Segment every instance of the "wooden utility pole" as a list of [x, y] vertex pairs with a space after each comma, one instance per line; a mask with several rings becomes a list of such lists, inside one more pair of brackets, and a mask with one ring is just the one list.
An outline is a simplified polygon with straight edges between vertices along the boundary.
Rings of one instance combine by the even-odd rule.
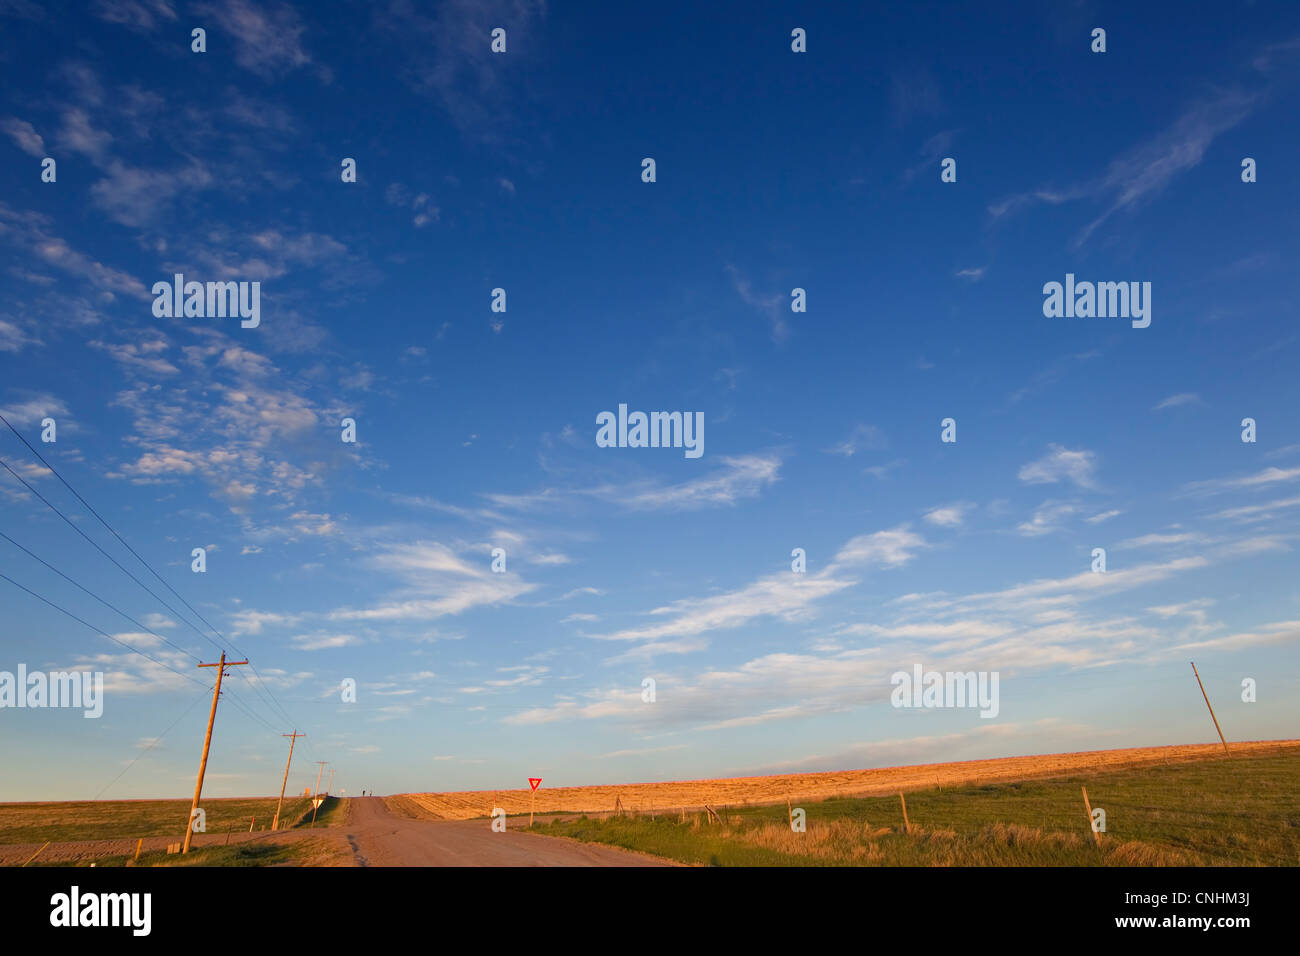
[[1224, 736], [1218, 723], [1205, 691], [1194, 662], [1191, 663], [1199, 685], [1217, 731], [1220, 737], [1225, 753], [1229, 752]]
[[318, 780], [316, 786], [315, 796], [313, 799], [313, 810], [311, 826], [314, 827], [319, 801], [319, 792], [320, 780], [323, 773], [323, 769], [327, 762], [325, 761], [316, 761], [320, 767], [318, 771]]
[[899, 793], [903, 816], [905, 833], [910, 834], [910, 823], [908, 819], [904, 794], [900, 791]]
[[186, 827], [181, 853], [188, 853], [191, 843], [193, 831], [192, 827], [194, 814], [201, 798], [201, 791], [208, 757], [216, 711], [225, 667], [249, 664], [247, 659], [237, 662], [226, 662], [224, 650], [221, 654], [219, 663], [213, 664], [200, 663], [198, 667], [218, 667], [218, 672], [213, 697], [194, 794]]
[[332, 784], [335, 772], [335, 768], [331, 768], [331, 776], [326, 791], [326, 795], [332, 794]]
[[304, 734], [297, 734], [296, 729], [294, 733], [289, 735], [282, 734], [283, 737], [291, 737], [291, 742], [290, 749], [282, 784], [282, 788], [277, 809], [272, 826], [273, 831], [278, 829], [278, 821], [283, 802], [284, 794], [287, 784], [287, 779], [289, 772], [294, 746], [298, 737], [307, 736]]

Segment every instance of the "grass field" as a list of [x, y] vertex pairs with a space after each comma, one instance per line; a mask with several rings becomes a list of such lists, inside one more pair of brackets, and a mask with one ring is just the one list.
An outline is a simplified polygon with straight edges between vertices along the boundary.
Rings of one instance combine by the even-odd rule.
[[[1212, 757], [1223, 752], [1218, 744], [1206, 744], [1053, 754], [861, 770], [576, 787], [541, 786], [534, 797], [526, 787], [512, 790], [404, 794], [384, 799], [396, 813], [429, 819], [468, 819], [489, 816], [493, 807], [500, 807], [510, 815], [527, 814], [533, 806], [538, 814], [565, 813], [608, 813], [619, 807], [640, 812], [760, 804], [784, 804], [786, 800], [815, 801], [838, 796], [867, 796], [930, 788], [1018, 781], [1070, 773], [1167, 764]], [[1300, 753], [1300, 741], [1233, 742], [1233, 752], [1239, 754], [1288, 751]]]
[[[906, 793], [911, 832], [905, 833], [898, 795], [860, 798], [838, 797], [794, 804], [806, 810], [806, 833], [792, 832], [785, 805], [728, 809], [721, 823], [709, 824], [704, 813], [660, 812], [654, 820], [643, 815], [593, 819], [586, 816], [536, 825], [533, 832], [625, 847], [691, 864], [717, 865], [1092, 866], [1239, 865], [1300, 866], [1300, 749], [1292, 748], [1228, 757], [1071, 774], [1060, 778], [925, 789]], [[1079, 787], [1086, 786], [1093, 807], [1106, 810], [1106, 828], [1100, 849], [1094, 843]]]
[[[1217, 745], [1138, 748], [828, 773], [543, 789], [536, 794], [537, 833], [613, 845], [695, 865], [1082, 865], [1300, 865], [1300, 741], [1236, 743], [1226, 759]], [[139, 865], [188, 866], [331, 865], [351, 859], [339, 829], [331, 840], [304, 831], [311, 801], [300, 797], [285, 801], [279, 836], [268, 831], [277, 798], [206, 800], [207, 829], [188, 856], [167, 855], [165, 845], [182, 838], [188, 800], [159, 800], [0, 804], [0, 863], [19, 866], [41, 848], [33, 865], [128, 865], [137, 839], [146, 841]], [[500, 806], [514, 817], [527, 814], [533, 798], [527, 789], [396, 796], [384, 798], [395, 812], [422, 819], [471, 819]], [[348, 802], [331, 798], [318, 813], [317, 827], [346, 825]], [[1094, 843], [1079, 787], [1107, 817], [1100, 848]], [[787, 821], [786, 799], [806, 812], [806, 831], [794, 832]], [[905, 791], [911, 830], [904, 831], [898, 791]], [[722, 815], [710, 824], [705, 805]]]
[[[60, 803], [0, 803], [0, 845], [174, 836], [178, 840], [183, 839], [190, 800], [93, 801]], [[203, 800], [200, 805], [206, 811], [206, 833], [247, 832], [252, 821], [256, 829], [269, 828], [275, 814], [278, 797]], [[311, 817], [311, 800], [300, 796], [285, 799], [280, 821], [281, 829], [289, 829]], [[341, 802], [332, 798], [323, 804], [317, 816], [317, 826], [329, 825]]]

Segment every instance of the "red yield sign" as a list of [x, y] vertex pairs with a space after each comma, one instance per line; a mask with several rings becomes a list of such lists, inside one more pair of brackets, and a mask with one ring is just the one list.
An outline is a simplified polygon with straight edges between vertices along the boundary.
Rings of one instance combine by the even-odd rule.
[[533, 805], [535, 802], [535, 794], [538, 787], [542, 781], [542, 778], [529, 778], [529, 782], [531, 787], [532, 792], [530, 798], [530, 814], [529, 827], [531, 828], [533, 824]]

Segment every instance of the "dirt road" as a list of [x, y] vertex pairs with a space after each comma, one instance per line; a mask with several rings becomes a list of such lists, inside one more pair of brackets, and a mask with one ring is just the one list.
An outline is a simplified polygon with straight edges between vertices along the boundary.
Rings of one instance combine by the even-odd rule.
[[517, 832], [492, 832], [488, 821], [424, 821], [405, 818], [391, 813], [379, 797], [351, 798], [348, 822], [341, 828], [359, 866], [666, 866], [665, 861], [615, 848], [574, 843], [562, 839]]
[[[199, 834], [194, 839], [195, 847], [218, 846], [228, 842], [276, 846], [305, 844], [287, 865], [346, 866], [659, 866], [676, 864], [632, 852], [510, 830], [493, 833], [487, 820], [432, 821], [411, 819], [392, 813], [379, 796], [345, 800], [343, 821], [314, 829], [293, 829], [273, 833]], [[0, 845], [0, 866], [19, 866], [39, 850], [40, 862], [80, 866], [112, 856], [130, 856], [136, 847], [134, 839], [50, 843], [43, 849], [40, 844]], [[161, 852], [174, 837], [145, 837], [145, 850]], [[517, 818], [510, 822], [511, 828], [522, 825]]]

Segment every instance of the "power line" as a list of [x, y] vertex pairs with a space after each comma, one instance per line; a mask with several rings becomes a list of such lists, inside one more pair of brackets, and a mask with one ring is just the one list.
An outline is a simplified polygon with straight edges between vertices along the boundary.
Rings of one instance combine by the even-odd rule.
[[[119, 561], [106, 551], [96, 542], [92, 539], [81, 529], [66, 516], [61, 510], [38, 491], [2, 459], [0, 459], [0, 466], [2, 466], [31, 492], [47, 506], [57, 514], [71, 527], [102, 554], [110, 560], [114, 565], [148, 593], [164, 607], [176, 617], [185, 623], [189, 627], [205, 640], [206, 640], [219, 650], [223, 650], [220, 644], [219, 644], [197, 627], [193, 622], [179, 612], [150, 588], [143, 582], [122, 565]], [[254, 688], [255, 692], [259, 694], [263, 702], [269, 707], [273, 714], [278, 709], [280, 713], [289, 723], [294, 723], [293, 719], [284, 708], [275, 701], [273, 693], [269, 689], [261, 690]], [[164, 581], [150, 565], [137, 555], [127, 544], [128, 550], [132, 550], [132, 554], [136, 554], [136, 556], [153, 574], [161, 580], [163, 584], [176, 593], [165, 580]], [[67, 483], [57, 471], [51, 467], [40, 454], [33, 449], [33, 451], [49, 469], [67, 485]], [[109, 528], [112, 533], [121, 540], [123, 540], [119, 534], [113, 529], [95, 512], [96, 517]], [[264, 679], [257, 670], [255, 666], [253, 666], [254, 673], [255, 673], [261, 683], [265, 683]], [[9, 425], [10, 430], [13, 431], [13, 426], [3, 419], [3, 415], [0, 415], [0, 421], [4, 421], [5, 425]], [[211, 628], [215, 633], [224, 640], [225, 638], [215, 628]], [[74, 495], [76, 495], [79, 500], [85, 503], [83, 498], [73, 490]], [[194, 610], [192, 609], [182, 596], [181, 600], [192, 611]], [[244, 652], [237, 647], [233, 648], [242, 655]], [[193, 612], [202, 620], [206, 620], [196, 612]], [[25, 439], [19, 434], [18, 437], [27, 444]], [[87, 508], [94, 512], [93, 508], [86, 504]], [[16, 545], [18, 543], [12, 541], [12, 539], [7, 539]], [[209, 628], [213, 627], [209, 624], [208, 623]], [[14, 434], [18, 434], [16, 430]], [[32, 446], [28, 445], [29, 449]], [[71, 489], [70, 485], [67, 486]], [[46, 566], [49, 567], [48, 563]], [[232, 641], [231, 644], [234, 646]]]
[[154, 592], [83, 531], [57, 507], [42, 495], [4, 461], [0, 458], [0, 466], [2, 466], [53, 511], [61, 517], [65, 522], [131, 579], [157, 600], [173, 614], [184, 622], [216, 647], [222, 649], [216, 643]]
[[[4, 461], [0, 458], [0, 464], [25, 487], [98, 551], [106, 557], [119, 569], [170, 612], [210, 643], [222, 651], [217, 681], [213, 691], [213, 704], [208, 726], [208, 736], [205, 740], [204, 752], [196, 785], [195, 799], [196, 803], [202, 786], [203, 771], [207, 761], [207, 752], [216, 708], [226, 664], [224, 649], [127, 569], [115, 558], [77, 526], [67, 516]], [[195, 616], [223, 641], [228, 640], [158, 573], [70, 484], [1, 414], [0, 419], [23, 443], [51, 473], [55, 475], [72, 494], [143, 565]], [[59, 575], [99, 602], [174, 648], [192, 657], [193, 655], [103, 599], [45, 561], [4, 533], [0, 533], [5, 539], [48, 569]], [[172, 668], [168, 665], [87, 622], [78, 616], [0, 573], [0, 579], [5, 580], [89, 628], [170, 671], [195, 683], [204, 686], [201, 682]], [[253, 666], [259, 683], [248, 682], [256, 695], [260, 695], [263, 702], [270, 702], [273, 711], [278, 708], [281, 714], [293, 724], [293, 719], [275, 697], [262, 676]], [[254, 711], [230, 688], [230, 702], [238, 709], [273, 732], [278, 730]], [[185, 846], [188, 850], [191, 831], [187, 828]], [[142, 751], [122, 773], [126, 772], [142, 755]], [[120, 778], [120, 773], [108, 786]], [[213, 666], [200, 663], [200, 667]], [[245, 661], [235, 663], [249, 663]]]
[[7, 426], [44, 466], [59, 479], [59, 480], [96, 519], [119, 540], [128, 551], [142, 564], [204, 623], [215, 632], [214, 628], [180, 595], [129, 544], [70, 484], [27, 440], [1, 413], [0, 422]]
[[5, 580], [34, 597], [80, 623], [86, 627], [181, 677], [203, 686], [201, 682], [192, 677], [181, 672], [161, 661], [91, 624], [52, 601], [35, 592], [0, 572], [0, 579]]
[[249, 702], [235, 694], [234, 688], [225, 688], [229, 693], [229, 701], [251, 719], [259, 723], [267, 729], [273, 732], [278, 732], [278, 728], [271, 724], [263, 717], [255, 712], [251, 707]]
[[202, 660], [198, 656], [171, 641], [102, 598], [41, 558], [19, 543], [2, 531], [0, 531], [0, 537], [16, 547], [30, 557], [69, 582], [102, 604], [132, 623], [180, 652], [188, 655], [196, 660]]
[[214, 627], [147, 562], [99, 513], [41, 454], [1, 413], [0, 420], [28, 449], [73, 495], [141, 564], [200, 620], [211, 630], [220, 636], [220, 632]]
[[[241, 672], [234, 672], [256, 693], [260, 693], [262, 701], [265, 702], [269, 699], [273, 717], [283, 716], [291, 724], [295, 723], [293, 719], [279, 702], [256, 667], [250, 661], [250, 666], [256, 679], [256, 683]], [[244, 653], [236, 647], [237, 652]], [[274, 714], [277, 709], [279, 714]]]
[[[7, 541], [36, 561], [42, 565], [60, 576], [105, 606], [122, 616], [136, 626], [151, 634], [175, 649], [193, 658], [197, 661], [202, 661], [197, 656], [186, 650], [137, 620], [99, 596], [44, 560], [2, 531], [0, 531], [0, 537]], [[247, 704], [233, 694], [233, 688], [231, 688], [232, 696], [231, 703], [252, 719], [261, 724], [274, 733], [277, 729], [262, 717], [250, 709]], [[152, 661], [163, 666], [167, 666], [160, 661], [147, 655], [133, 647], [101, 631], [100, 633], [110, 637], [129, 649], [146, 657]], [[5, 579], [34, 595], [59, 610], [64, 610], [36, 594], [28, 589], [6, 577]], [[67, 614], [88, 627], [99, 630], [91, 625], [67, 611], [63, 612]], [[147, 750], [152, 748], [148, 748], [136, 757], [126, 769], [129, 769]], [[101, 794], [118, 779], [122, 776], [120, 773], [117, 778], [110, 782], [100, 793]], [[181, 676], [187, 676], [178, 671], [172, 671]], [[194, 706], [191, 703], [191, 708], [187, 708], [186, 713]], [[194, 681], [197, 683], [208, 688], [200, 682]], [[97, 795], [94, 799], [99, 799]], [[124, 769], [122, 773], [127, 772]], [[193, 680], [193, 678], [187, 678]]]
[[[148, 593], [205, 639], [220, 650], [220, 646], [161, 598], [81, 530], [59, 509], [49, 501], [19, 475], [1, 458], [0, 464], [75, 530], [120, 569], [125, 574], [138, 584]], [[26, 548], [4, 532], [0, 532], [0, 536], [41, 564], [118, 614], [130, 621], [136, 626], [151, 634], [178, 651], [197, 660], [202, 660], [191, 652], [181, 647], [149, 627], [136, 620], [128, 614], [105, 600]], [[263, 701], [270, 705], [263, 694]], [[272, 710], [274, 716], [274, 706]]]
[[[156, 579], [160, 582], [201, 621], [215, 634], [223, 641], [228, 641], [233, 649], [246, 657], [248, 655], [235, 645], [233, 641], [227, 638], [209, 622], [152, 567], [116, 530], [113, 526], [108, 523], [88, 501], [78, 492], [71, 485], [62, 475], [58, 470], [54, 468], [28, 440], [0, 413], [0, 420], [28, 449], [50, 472], [56, 476], [59, 480], [74, 496], [78, 501], [82, 503], [99, 522], [122, 543], [123, 546], [143, 565], [150, 571]], [[270, 702], [274, 705], [273, 709], [279, 709], [280, 713], [291, 723], [294, 723], [293, 719], [275, 697], [273, 692], [267, 686], [264, 690], [264, 700], [268, 694]], [[5, 464], [6, 469], [8, 470], [39, 497], [45, 502], [45, 499], [32, 489], [30, 485], [14, 472]], [[265, 680], [257, 669], [256, 666], [250, 663], [253, 671], [258, 680], [261, 684], [265, 685]], [[152, 595], [179, 618], [181, 615], [155, 595]], [[186, 624], [198, 632], [198, 628], [185, 618], [182, 618]], [[203, 635], [206, 639], [220, 650], [224, 649], [207, 637], [207, 635]], [[145, 586], [135, 578], [133, 574], [129, 576], [143, 587]], [[109, 558], [117, 564], [116, 559]], [[119, 568], [123, 567], [118, 563]], [[126, 573], [130, 573], [121, 568]], [[0, 464], [4, 464], [1, 460]], [[103, 552], [107, 556], [107, 552]], [[153, 594], [152, 590], [149, 593]]]
[[97, 800], [147, 753], [153, 749], [193, 708], [199, 701], [203, 699], [209, 689], [204, 684], [204, 693], [197, 696], [175, 721], [146, 747], [111, 781], [96, 794], [93, 800]]

